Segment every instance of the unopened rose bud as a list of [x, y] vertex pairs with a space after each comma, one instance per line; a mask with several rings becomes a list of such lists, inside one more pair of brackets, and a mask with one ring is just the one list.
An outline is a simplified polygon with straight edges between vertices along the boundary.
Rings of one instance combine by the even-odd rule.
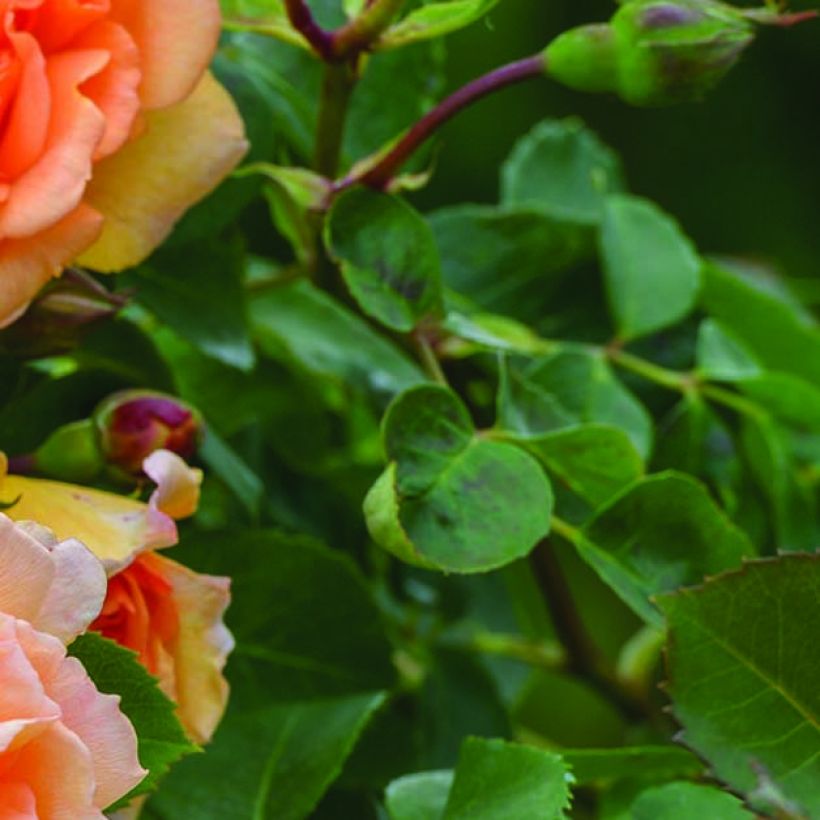
[[554, 78], [578, 90], [614, 92], [632, 105], [657, 106], [698, 99], [715, 86], [736, 63], [745, 49], [754, 40], [754, 29], [748, 12], [714, 0], [628, 0], [614, 15], [609, 24], [580, 27], [559, 36], [545, 51], [548, 71]]
[[204, 428], [203, 422], [198, 412], [178, 398], [150, 391], [124, 391], [108, 397], [94, 412], [94, 421], [105, 458], [108, 463], [132, 475], [141, 473], [143, 460], [156, 450], [163, 449], [171, 451], [186, 459], [194, 455], [199, 444]]
[[125, 297], [110, 292], [86, 272], [69, 268], [60, 278], [53, 281], [39, 294], [20, 318], [3, 331], [0, 341], [7, 350], [14, 355], [26, 358], [33, 358], [70, 352], [81, 341], [83, 333], [102, 321], [116, 314], [126, 303]]

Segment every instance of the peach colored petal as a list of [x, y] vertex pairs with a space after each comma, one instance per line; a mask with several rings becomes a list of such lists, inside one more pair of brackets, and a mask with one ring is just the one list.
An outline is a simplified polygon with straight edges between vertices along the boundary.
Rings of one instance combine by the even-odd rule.
[[81, 543], [73, 538], [53, 545], [51, 556], [56, 569], [56, 576], [41, 607], [32, 623], [37, 628], [61, 639], [66, 643], [83, 632], [99, 613], [105, 598], [107, 583], [105, 570], [100, 560], [96, 557]]
[[179, 705], [179, 717], [193, 739], [198, 742], [205, 742], [210, 739], [224, 712], [228, 697], [228, 685], [222, 673], [228, 655], [234, 647], [234, 639], [221, 620], [230, 602], [230, 579], [199, 574], [164, 556], [152, 555], [153, 560], [162, 564], [162, 571], [172, 584], [179, 613], [179, 632], [174, 652], [176, 680], [176, 698]]
[[51, 108], [51, 92], [46, 74], [45, 63], [39, 44], [29, 33], [21, 32], [9, 34], [9, 40], [21, 67], [16, 95], [10, 105], [0, 147], [0, 178], [13, 179], [28, 169], [41, 154], [46, 144]]
[[0, 514], [0, 613], [31, 621], [36, 615], [45, 601], [56, 574], [56, 568], [46, 549], [13, 523], [7, 516]]
[[36, 801], [36, 797], [28, 785], [20, 783], [10, 783], [4, 785], [3, 790], [0, 794], [0, 816], [9, 820], [38, 820]]
[[58, 539], [77, 538], [101, 561], [110, 573], [127, 565], [138, 554], [146, 550], [170, 546], [178, 541], [176, 526], [171, 518], [141, 502], [114, 494], [63, 483], [11, 475], [5, 478], [0, 485], [1, 497], [20, 497], [20, 501], [6, 512], [14, 521], [34, 520], [51, 529]]
[[110, 60], [105, 69], [83, 84], [82, 93], [98, 107], [105, 117], [106, 128], [93, 156], [95, 162], [119, 150], [129, 137], [140, 109], [138, 90], [141, 76], [139, 51], [129, 33], [121, 26], [109, 21], [100, 21], [86, 30], [73, 44], [75, 49], [104, 50], [110, 54]]
[[247, 150], [243, 123], [232, 99], [209, 72], [185, 101], [168, 109], [147, 113], [145, 132], [114, 155], [102, 161], [95, 167], [94, 176], [86, 192], [85, 201], [105, 216], [105, 225], [99, 240], [79, 258], [81, 264], [100, 271], [113, 272], [135, 265], [145, 259], [167, 236], [175, 223], [190, 206], [210, 192], [235, 166]]
[[54, 820], [104, 820], [104, 814], [93, 804], [94, 778], [93, 766], [90, 754], [76, 735], [59, 722], [55, 722], [42, 733], [19, 750], [10, 768], [4, 774], [8, 779], [24, 782], [36, 796], [38, 817]]
[[0, 329], [15, 320], [39, 290], [52, 278], [59, 275], [66, 265], [97, 238], [102, 228], [102, 216], [87, 206], [81, 204], [76, 210], [54, 226], [34, 237], [24, 239], [0, 241]]
[[51, 116], [45, 151], [28, 170], [13, 181], [7, 200], [0, 214], [0, 235], [4, 238], [21, 238], [28, 237], [50, 228], [77, 208], [91, 174], [92, 157], [106, 130], [105, 118], [100, 110], [80, 92], [79, 86], [104, 69], [110, 58], [107, 52], [102, 49], [61, 53], [47, 60], [46, 71], [51, 93]]
[[125, 25], [136, 41], [141, 53], [143, 80], [140, 92], [144, 107], [148, 109], [162, 108], [178, 103], [192, 91], [210, 62], [216, 47], [220, 30], [220, 14], [218, 0], [112, 0], [112, 18]]
[[96, 788], [94, 794], [94, 804], [103, 809], [131, 790], [148, 774], [140, 765], [137, 756], [137, 740], [134, 728], [119, 709], [120, 696], [100, 694], [80, 663], [75, 658], [67, 658], [61, 666], [56, 676], [47, 683], [47, 693], [62, 707], [62, 723], [77, 735], [90, 753], [93, 765]]
[[177, 520], [191, 516], [195, 513], [199, 502], [200, 488], [203, 476], [201, 470], [189, 467], [185, 461], [177, 454], [167, 450], [157, 450], [143, 461], [143, 471], [157, 486], [150, 499], [150, 505], [165, 514]]

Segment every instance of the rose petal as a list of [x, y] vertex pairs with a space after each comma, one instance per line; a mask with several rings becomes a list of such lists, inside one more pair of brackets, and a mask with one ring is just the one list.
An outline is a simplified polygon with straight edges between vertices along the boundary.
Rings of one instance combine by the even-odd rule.
[[24, 239], [0, 241], [0, 328], [5, 327], [17, 318], [37, 292], [52, 278], [59, 275], [66, 265], [98, 237], [102, 228], [102, 216], [87, 206], [81, 204], [76, 210], [54, 226], [34, 237]]
[[228, 696], [228, 685], [222, 673], [228, 655], [234, 647], [234, 640], [222, 620], [230, 601], [230, 582], [228, 578], [199, 574], [172, 560], [160, 555], [150, 555], [152, 562], [172, 584], [175, 601], [179, 614], [179, 632], [174, 651], [176, 690], [179, 717], [193, 739], [201, 743], [209, 740], [224, 713]]
[[6, 515], [0, 514], [0, 612], [24, 620], [32, 621], [48, 596], [49, 590], [56, 575], [56, 569], [46, 549], [12, 522]]
[[150, 505], [174, 519], [179, 520], [194, 514], [198, 506], [202, 476], [201, 470], [190, 468], [180, 456], [168, 450], [157, 450], [143, 461], [143, 471], [157, 486], [150, 499]]
[[217, 0], [113, 0], [111, 17], [125, 26], [134, 38], [140, 50], [143, 79], [140, 92], [144, 107], [148, 109], [163, 108], [177, 103], [191, 92], [210, 62], [216, 47], [220, 30], [220, 12]]
[[176, 525], [171, 518], [141, 502], [114, 494], [63, 483], [11, 475], [0, 484], [0, 492], [4, 498], [21, 496], [19, 502], [6, 512], [14, 520], [31, 520], [39, 522], [53, 531], [58, 539], [77, 538], [102, 561], [109, 574], [127, 565], [138, 554], [146, 550], [170, 546], [177, 541]]
[[95, 167], [94, 176], [86, 192], [85, 201], [105, 216], [105, 225], [99, 240], [80, 257], [80, 264], [101, 271], [112, 272], [136, 265], [147, 257], [169, 234], [174, 224], [190, 206], [210, 192], [238, 162], [247, 149], [243, 124], [233, 100], [209, 72], [203, 78], [191, 96], [183, 102], [168, 109], [147, 114], [144, 134]]

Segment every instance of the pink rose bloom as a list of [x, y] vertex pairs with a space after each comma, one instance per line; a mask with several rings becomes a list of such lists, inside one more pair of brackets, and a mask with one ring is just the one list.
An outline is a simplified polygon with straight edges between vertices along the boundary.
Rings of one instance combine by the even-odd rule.
[[132, 790], [146, 776], [137, 759], [137, 740], [133, 727], [119, 709], [119, 697], [99, 693], [78, 660], [67, 657], [65, 643], [85, 629], [101, 608], [106, 591], [105, 574], [100, 562], [78, 541], [58, 542], [41, 526], [15, 523], [0, 513], [0, 817], [51, 820], [104, 819], [103, 810]]

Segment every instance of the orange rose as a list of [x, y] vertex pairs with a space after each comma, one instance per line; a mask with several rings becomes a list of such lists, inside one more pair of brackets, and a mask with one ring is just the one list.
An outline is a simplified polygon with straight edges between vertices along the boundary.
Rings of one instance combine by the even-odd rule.
[[3, 25], [0, 31], [0, 323], [9, 323], [50, 278], [81, 254], [81, 263], [102, 271], [115, 271], [138, 263], [159, 244], [185, 209], [212, 189], [238, 161], [246, 149], [241, 121], [228, 95], [205, 70], [216, 46], [220, 24], [218, 0], [0, 0]]
[[108, 593], [100, 615], [89, 628], [137, 652], [143, 665], [158, 678], [163, 691], [178, 704], [178, 716], [193, 740], [202, 743], [210, 739], [224, 711], [228, 693], [227, 683], [221, 673], [228, 654], [233, 646], [233, 639], [221, 620], [230, 599], [228, 579], [195, 573], [182, 565], [156, 553], [150, 552], [140, 556], [129, 566], [109, 579]]
[[78, 660], [66, 656], [65, 643], [85, 628], [100, 606], [107, 586], [101, 564], [77, 541], [59, 543], [38, 525], [16, 525], [0, 514], [0, 817], [36, 817], [46, 820], [62, 818], [104, 818], [102, 810], [128, 793], [147, 774], [138, 763], [136, 734], [119, 708], [118, 697], [100, 694]]
[[57, 533], [58, 537], [77, 536], [109, 571], [109, 586], [101, 614], [90, 627], [138, 652], [142, 663], [158, 678], [165, 693], [179, 704], [178, 715], [192, 739], [202, 743], [210, 738], [225, 709], [229, 688], [221, 672], [234, 641], [221, 620], [230, 600], [229, 579], [198, 574], [152, 550], [177, 543], [176, 519], [188, 517], [196, 510], [201, 476], [173, 452], [158, 450], [145, 459], [142, 470], [158, 485], [147, 504], [114, 494], [63, 483], [12, 475], [4, 477], [0, 468], [0, 498], [20, 498], [7, 512], [14, 520], [37, 520]]

